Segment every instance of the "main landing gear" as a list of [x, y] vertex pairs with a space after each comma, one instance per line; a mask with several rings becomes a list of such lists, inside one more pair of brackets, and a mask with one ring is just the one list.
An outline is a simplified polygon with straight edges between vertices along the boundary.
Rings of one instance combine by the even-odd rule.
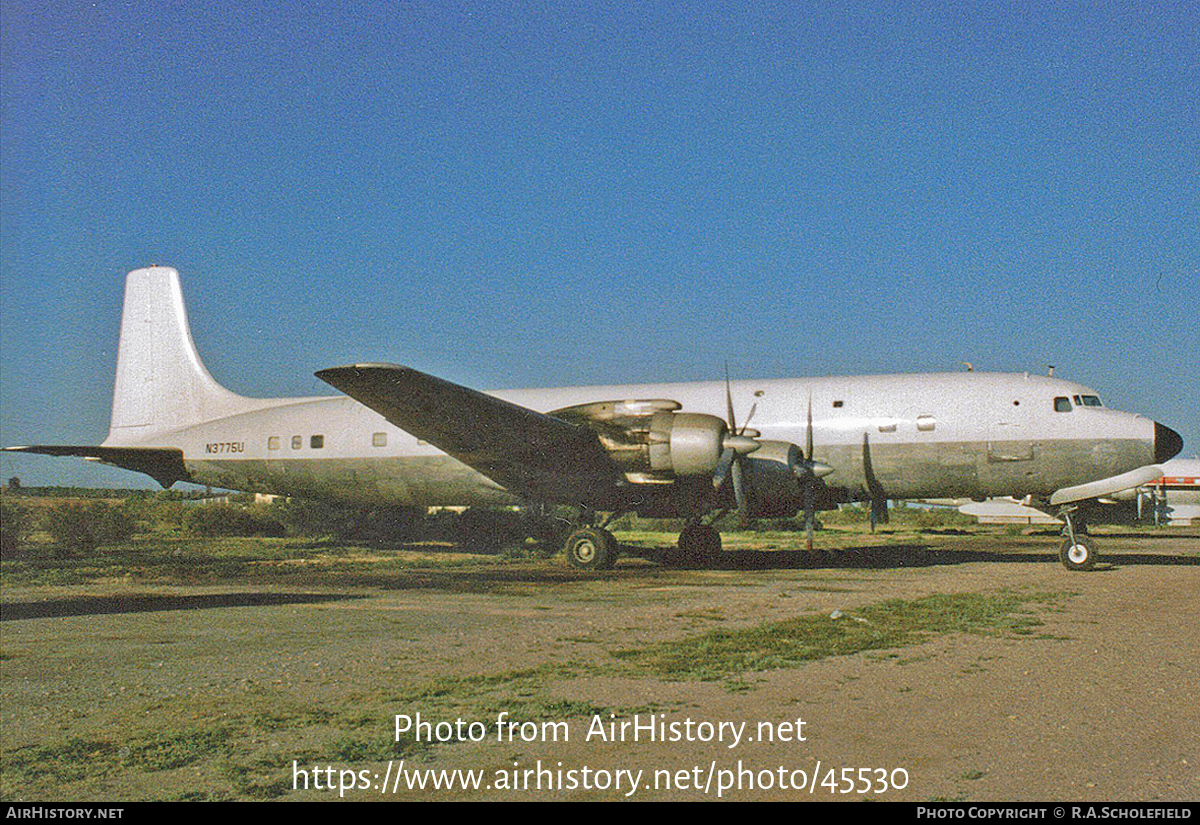
[[[567, 537], [563, 547], [568, 564], [575, 568], [587, 570], [603, 570], [612, 568], [619, 557], [619, 545], [612, 533], [603, 526], [575, 526]], [[696, 522], [687, 524], [680, 534], [676, 547], [663, 551], [663, 562], [669, 566], [716, 567], [721, 559], [722, 545], [720, 533], [710, 525]]]
[[1082, 512], [1076, 505], [1068, 505], [1059, 512], [1065, 524], [1059, 553], [1061, 562], [1068, 570], [1079, 571], [1088, 571], [1093, 569], [1098, 559], [1094, 541], [1087, 531], [1086, 521]]
[[568, 563], [574, 567], [587, 570], [598, 570], [611, 569], [619, 556], [619, 546], [613, 534], [602, 527], [584, 526], [573, 529], [565, 541], [564, 550]]
[[663, 551], [662, 560], [665, 565], [678, 567], [715, 567], [721, 558], [722, 544], [720, 533], [711, 525], [695, 522], [686, 525], [679, 535], [676, 547]]

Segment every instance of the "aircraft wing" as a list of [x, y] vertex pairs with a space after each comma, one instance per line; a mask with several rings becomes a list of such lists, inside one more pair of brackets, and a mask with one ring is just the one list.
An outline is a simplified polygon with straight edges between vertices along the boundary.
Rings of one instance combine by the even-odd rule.
[[596, 506], [613, 496], [620, 474], [592, 430], [399, 365], [391, 364], [358, 364], [317, 371], [316, 376], [383, 416], [391, 423], [438, 448], [515, 493], [536, 500], [591, 504]]
[[174, 448], [148, 448], [63, 445], [8, 446], [7, 451], [59, 456], [81, 457], [149, 475], [167, 489], [175, 482], [189, 480], [190, 476], [184, 464], [182, 450]]
[[1060, 505], [1108, 495], [1153, 482], [1163, 476], [1163, 468], [1159, 465], [1148, 465], [1120, 475], [1058, 490], [1050, 498], [1050, 505]]

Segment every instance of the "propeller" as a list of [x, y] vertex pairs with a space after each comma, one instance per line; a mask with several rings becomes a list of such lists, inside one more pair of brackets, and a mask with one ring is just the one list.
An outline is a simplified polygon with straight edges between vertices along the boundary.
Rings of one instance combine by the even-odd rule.
[[[757, 408], [757, 401], [753, 404], [741, 428], [737, 426], [727, 365], [726, 367], [726, 409], [728, 433], [724, 441], [724, 448], [713, 477], [714, 488], [721, 490], [726, 483], [731, 483], [739, 519], [743, 524], [747, 523], [749, 514], [749, 495], [745, 484], [746, 470], [743, 464], [743, 457], [761, 446], [757, 440], [760, 432], [747, 428]], [[822, 478], [834, 472], [833, 467], [814, 458], [814, 432], [811, 391], [808, 400], [806, 442], [800, 459], [792, 462], [790, 469], [801, 485], [809, 550], [812, 547], [817, 485]]]
[[759, 449], [760, 445], [757, 440], [760, 432], [748, 429], [748, 425], [757, 408], [757, 401], [753, 404], [742, 427], [738, 428], [733, 405], [728, 368], [726, 363], [725, 387], [726, 391], [727, 433], [723, 441], [723, 450], [714, 473], [713, 480], [714, 489], [720, 491], [728, 480], [732, 485], [740, 522], [744, 524], [748, 521], [749, 503], [745, 483], [745, 474], [742, 460], [743, 456]]
[[814, 445], [812, 399], [810, 390], [808, 401], [805, 447], [801, 461], [794, 463], [792, 470], [802, 488], [807, 544], [807, 549], [812, 550], [815, 513], [815, 492], [818, 481], [833, 472], [834, 468], [829, 465], [814, 459]]

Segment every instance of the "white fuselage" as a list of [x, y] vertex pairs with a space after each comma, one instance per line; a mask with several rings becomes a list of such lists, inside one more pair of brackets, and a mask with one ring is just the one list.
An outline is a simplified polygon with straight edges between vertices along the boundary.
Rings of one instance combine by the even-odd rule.
[[[891, 498], [1047, 495], [1057, 489], [1115, 475], [1154, 462], [1154, 422], [1138, 415], [1070, 402], [1095, 392], [1072, 382], [1032, 374], [954, 373], [733, 381], [730, 388], [738, 422], [761, 432], [761, 439], [805, 444], [810, 400], [815, 458], [835, 468], [825, 481], [841, 500], [868, 497], [872, 480]], [[384, 420], [380, 415], [346, 396], [294, 399], [246, 400], [253, 410], [139, 439], [136, 426], [112, 431], [107, 446], [178, 447], [194, 480], [219, 486], [294, 495], [313, 495], [366, 503], [430, 506], [514, 503], [514, 497], [480, 474]], [[725, 417], [725, 384], [718, 382], [504, 390], [490, 394], [541, 413], [604, 400], [672, 399], [686, 411]]]

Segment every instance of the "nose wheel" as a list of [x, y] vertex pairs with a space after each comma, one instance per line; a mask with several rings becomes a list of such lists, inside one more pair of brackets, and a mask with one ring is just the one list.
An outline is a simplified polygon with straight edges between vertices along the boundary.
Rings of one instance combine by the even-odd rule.
[[1075, 571], [1087, 571], [1093, 569], [1097, 559], [1093, 538], [1085, 534], [1077, 534], [1073, 537], [1069, 536], [1064, 537], [1060, 546], [1060, 560], [1067, 569]]

